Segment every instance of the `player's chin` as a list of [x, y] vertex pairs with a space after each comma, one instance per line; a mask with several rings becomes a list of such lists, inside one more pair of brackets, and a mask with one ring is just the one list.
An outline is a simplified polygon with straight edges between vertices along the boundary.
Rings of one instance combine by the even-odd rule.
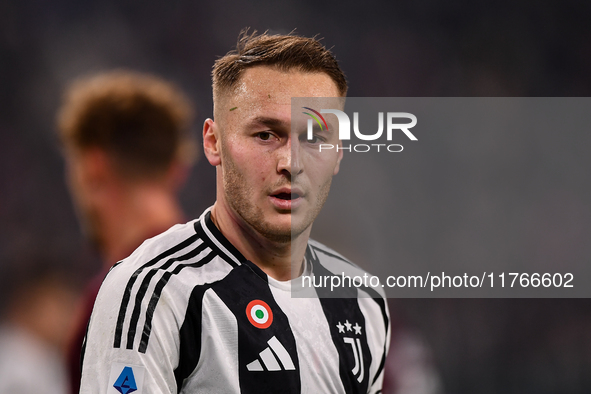
[[292, 215], [291, 226], [291, 231], [292, 239], [296, 238], [309, 229], [312, 224], [312, 221], [310, 215]]
[[276, 218], [279, 220], [274, 220], [270, 227], [272, 231], [280, 235], [290, 235], [291, 233], [291, 223], [292, 225], [291, 215], [280, 215], [284, 217]]
[[262, 231], [263, 235], [268, 239], [275, 242], [282, 243], [286, 244], [291, 242], [292, 236], [291, 227], [278, 227], [274, 226], [272, 227], [268, 227]]

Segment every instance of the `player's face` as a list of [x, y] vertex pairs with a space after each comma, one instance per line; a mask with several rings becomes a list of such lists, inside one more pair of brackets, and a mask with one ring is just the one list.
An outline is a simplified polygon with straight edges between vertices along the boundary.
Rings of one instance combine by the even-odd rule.
[[243, 75], [237, 89], [221, 105], [226, 107], [216, 109], [216, 114], [222, 113], [221, 132], [221, 168], [225, 201], [242, 220], [268, 239], [281, 242], [290, 242], [292, 235], [297, 236], [309, 229], [327, 198], [332, 178], [338, 171], [342, 153], [335, 150], [319, 152], [319, 142], [338, 145], [338, 133], [326, 134], [312, 141], [306, 140], [306, 118], [302, 118], [292, 130], [291, 97], [338, 97], [337, 87], [330, 77], [323, 73], [305, 73], [297, 71], [285, 72], [262, 66], [248, 69]]

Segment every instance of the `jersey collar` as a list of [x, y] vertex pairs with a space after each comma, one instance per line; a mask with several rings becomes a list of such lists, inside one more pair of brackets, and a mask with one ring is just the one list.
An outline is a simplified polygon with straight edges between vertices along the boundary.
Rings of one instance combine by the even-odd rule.
[[201, 216], [194, 226], [197, 233], [209, 246], [228, 261], [232, 265], [237, 266], [245, 263], [247, 260], [237, 248], [232, 245], [228, 239], [223, 235], [213, 222], [211, 218], [211, 211], [212, 207], [209, 207]]

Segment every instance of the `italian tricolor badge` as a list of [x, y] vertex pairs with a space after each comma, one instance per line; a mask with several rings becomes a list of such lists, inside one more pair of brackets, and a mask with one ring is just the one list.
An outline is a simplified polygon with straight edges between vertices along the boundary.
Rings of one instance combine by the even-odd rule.
[[271, 324], [273, 320], [273, 314], [268, 304], [263, 301], [259, 300], [252, 300], [247, 306], [246, 310], [246, 314], [250, 322], [256, 327], [262, 329], [268, 328]]

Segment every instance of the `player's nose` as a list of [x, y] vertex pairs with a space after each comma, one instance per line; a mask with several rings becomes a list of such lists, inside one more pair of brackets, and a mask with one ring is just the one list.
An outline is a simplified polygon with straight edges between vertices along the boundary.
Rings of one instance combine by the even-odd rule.
[[299, 149], [299, 143], [297, 138], [290, 138], [288, 142], [283, 146], [279, 153], [277, 165], [277, 171], [280, 173], [284, 173], [290, 177], [294, 177], [300, 174], [303, 170], [301, 163], [301, 159]]

